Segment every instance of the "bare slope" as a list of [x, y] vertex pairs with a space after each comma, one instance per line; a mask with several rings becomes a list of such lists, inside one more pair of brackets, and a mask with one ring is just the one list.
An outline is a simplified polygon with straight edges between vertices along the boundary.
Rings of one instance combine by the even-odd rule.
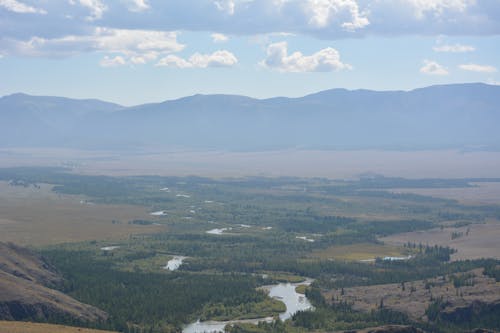
[[56, 286], [62, 282], [62, 278], [57, 274], [54, 268], [49, 265], [40, 257], [28, 250], [12, 244], [0, 243], [0, 319], [9, 320], [44, 320], [57, 317], [69, 317], [83, 321], [97, 321], [106, 319], [108, 314], [96, 308], [78, 301], [58, 291], [48, 288]]

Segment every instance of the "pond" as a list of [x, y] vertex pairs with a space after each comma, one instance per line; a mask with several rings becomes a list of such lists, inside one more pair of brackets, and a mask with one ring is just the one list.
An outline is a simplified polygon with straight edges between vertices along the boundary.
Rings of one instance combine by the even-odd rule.
[[187, 257], [183, 256], [174, 256], [172, 259], [167, 262], [166, 266], [163, 267], [163, 269], [174, 271], [178, 269], [182, 264], [183, 262]]

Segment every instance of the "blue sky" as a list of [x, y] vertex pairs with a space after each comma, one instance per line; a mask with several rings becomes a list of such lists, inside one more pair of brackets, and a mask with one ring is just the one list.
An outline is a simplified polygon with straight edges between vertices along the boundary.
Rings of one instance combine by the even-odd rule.
[[38, 95], [53, 95], [80, 98], [97, 98], [128, 105], [159, 101], [200, 93], [218, 93], [241, 94], [261, 98], [277, 96], [297, 96], [332, 88], [389, 90], [400, 89], [406, 90], [436, 84], [475, 82], [500, 83], [500, 0], [182, 0], [0, 0], [0, 95], [22, 92]]

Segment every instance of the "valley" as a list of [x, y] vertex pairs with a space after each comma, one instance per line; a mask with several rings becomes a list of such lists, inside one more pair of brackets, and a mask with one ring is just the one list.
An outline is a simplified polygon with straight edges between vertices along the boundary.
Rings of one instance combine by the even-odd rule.
[[[497, 296], [495, 277], [498, 272], [498, 243], [488, 241], [500, 224], [500, 206], [471, 203], [410, 193], [408, 189], [467, 188], [482, 183], [475, 178], [473, 185], [466, 179], [413, 179], [373, 176], [350, 180], [319, 178], [271, 177], [219, 178], [164, 176], [99, 176], [78, 174], [62, 168], [22, 168], [0, 169], [3, 226], [8, 227], [17, 243], [26, 245], [49, 261], [65, 280], [55, 288], [77, 300], [95, 307], [110, 315], [91, 327], [119, 331], [149, 330], [155, 332], [168, 332], [183, 329], [193, 333], [211, 323], [220, 330], [230, 321], [233, 328], [259, 332], [275, 330], [278, 324], [287, 332], [304, 332], [312, 330], [341, 330], [395, 324], [404, 324], [435, 332], [457, 332], [456, 319], [445, 315], [449, 308], [438, 309], [440, 321], [423, 320], [421, 314], [434, 306], [428, 293], [419, 298], [418, 316], [401, 310], [420, 293], [396, 294], [388, 291], [403, 284], [410, 289], [425, 290], [421, 284], [443, 276], [458, 276], [473, 271], [476, 277], [475, 290], [460, 289], [459, 305], [467, 306], [483, 299], [484, 295]], [[305, 295], [295, 297], [314, 306], [314, 310], [285, 313], [291, 310], [282, 294], [274, 294], [270, 285], [286, 287], [286, 283], [295, 283]], [[480, 254], [472, 255], [461, 239], [486, 244]], [[49, 320], [55, 323], [88, 326], [85, 320], [55, 317]], [[42, 227], [55, 223], [50, 236], [41, 229], [34, 234], [37, 222]], [[486, 319], [476, 324], [498, 329], [495, 319]], [[383, 292], [386, 306], [378, 308], [379, 297], [367, 290]], [[428, 237], [410, 238], [427, 233], [436, 237], [433, 243]], [[448, 243], [448, 238], [463, 231], [459, 237]], [[442, 292], [433, 289], [432, 295], [437, 297]], [[257, 325], [258, 318], [268, 318]], [[199, 326], [185, 326], [199, 321]], [[439, 239], [439, 231], [447, 236]], [[398, 187], [406, 192], [395, 192]]]

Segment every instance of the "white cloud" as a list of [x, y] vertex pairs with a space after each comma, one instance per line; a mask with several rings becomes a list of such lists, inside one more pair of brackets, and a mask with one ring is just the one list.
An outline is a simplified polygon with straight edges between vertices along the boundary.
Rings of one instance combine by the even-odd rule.
[[100, 61], [100, 65], [103, 67], [114, 67], [124, 65], [126, 64], [126, 60], [121, 56], [116, 56], [112, 58], [106, 56]]
[[[500, 6], [493, 5], [491, 0], [192, 0], [188, 1], [170, 0], [20, 0], [0, 0], [0, 9], [4, 26], [0, 26], [0, 53], [7, 44], [26, 41], [36, 37], [46, 40], [53, 40], [70, 35], [83, 38], [100, 26], [116, 30], [183, 31], [209, 31], [231, 36], [264, 36], [280, 32], [311, 36], [324, 40], [333, 40], [345, 38], [360, 38], [368, 36], [398, 36], [413, 35], [435, 36], [439, 35], [454, 36], [491, 36], [500, 35]], [[35, 23], [33, 15], [20, 15], [12, 12], [45, 13], [47, 15], [37, 15]], [[436, 49], [445, 51], [444, 45], [436, 44]], [[43, 9], [34, 8], [38, 5], [43, 3]]]
[[178, 56], [174, 55], [169, 55], [159, 60], [161, 61], [159, 61], [156, 65], [156, 66], [175, 67], [183, 69], [184, 68], [192, 68], [193, 66], [190, 62]]
[[472, 64], [462, 64], [458, 66], [459, 68], [463, 70], [476, 72], [483, 73], [493, 73], [497, 71], [498, 70], [494, 67], [489, 65], [482, 65], [476, 64], [470, 63]]
[[187, 60], [184, 59], [175, 55], [169, 55], [161, 59], [156, 65], [161, 66], [183, 68], [196, 68], [219, 67], [231, 67], [237, 64], [238, 60], [234, 54], [226, 50], [220, 50], [210, 54], [205, 54], [195, 53]]
[[213, 42], [218, 43], [222, 43], [228, 41], [229, 37], [225, 35], [220, 33], [213, 33], [211, 35]]
[[105, 11], [108, 9], [106, 5], [100, 0], [69, 0], [69, 3], [75, 5], [77, 1], [80, 5], [89, 9], [91, 13], [91, 15], [85, 18], [91, 21], [99, 19], [101, 19]]
[[471, 52], [475, 51], [475, 47], [469, 45], [455, 44], [453, 45], [442, 45], [436, 46], [432, 49], [436, 52], [443, 52], [460, 53]]
[[434, 61], [426, 60], [424, 60], [424, 65], [420, 68], [420, 72], [424, 74], [433, 75], [437, 75], [441, 76], [448, 75], [449, 73], [447, 69], [441, 65]]
[[476, 3], [476, 0], [402, 0], [413, 7], [416, 18], [421, 19], [427, 14], [430, 14], [436, 17], [442, 15], [444, 12], [449, 11], [463, 12], [470, 6]]
[[328, 26], [333, 22], [340, 22], [341, 27], [347, 30], [352, 31], [366, 26], [370, 23], [365, 13], [361, 13], [358, 5], [355, 0], [309, 0], [305, 3], [304, 8], [305, 12], [309, 15], [309, 24], [316, 28], [324, 28]]
[[26, 41], [20, 41], [10, 40], [3, 43], [5, 53], [36, 57], [63, 57], [88, 52], [101, 52], [119, 54], [126, 59], [130, 58], [133, 63], [144, 63], [156, 59], [158, 56], [181, 51], [185, 46], [177, 42], [177, 32], [171, 32], [140, 30], [112, 29], [99, 27], [94, 29], [93, 34], [80, 36], [76, 35], [71, 35], [52, 39], [37, 37], [33, 37]]
[[130, 62], [134, 64], [145, 64], [149, 62], [157, 59], [160, 53], [156, 51], [149, 51], [151, 52], [147, 52], [140, 55], [131, 56], [130, 58]]
[[235, 65], [238, 61], [234, 54], [226, 50], [220, 50], [210, 54], [204, 54], [196, 53], [191, 56], [189, 60], [195, 67], [199, 67], [203, 68], [208, 67], [230, 67]]
[[233, 0], [217, 0], [213, 2], [215, 3], [214, 4], [219, 11], [221, 11], [225, 12], [230, 15], [233, 15], [235, 11], [235, 1]]
[[262, 65], [268, 68], [284, 72], [322, 72], [342, 70], [348, 70], [353, 69], [351, 65], [341, 62], [339, 52], [332, 48], [325, 48], [309, 56], [304, 55], [300, 52], [295, 52], [288, 56], [288, 46], [286, 42], [280, 42], [269, 45], [267, 49], [267, 58], [260, 63]]
[[145, 10], [150, 9], [150, 5], [148, 1], [149, 0], [129, 0], [130, 3], [129, 10], [133, 12], [140, 12]]
[[25, 4], [16, 0], [0, 0], [0, 7], [2, 7], [12, 12], [16, 13], [20, 13], [24, 14], [28, 13], [39, 14], [47, 14], [47, 12], [43, 9], [39, 9]]

